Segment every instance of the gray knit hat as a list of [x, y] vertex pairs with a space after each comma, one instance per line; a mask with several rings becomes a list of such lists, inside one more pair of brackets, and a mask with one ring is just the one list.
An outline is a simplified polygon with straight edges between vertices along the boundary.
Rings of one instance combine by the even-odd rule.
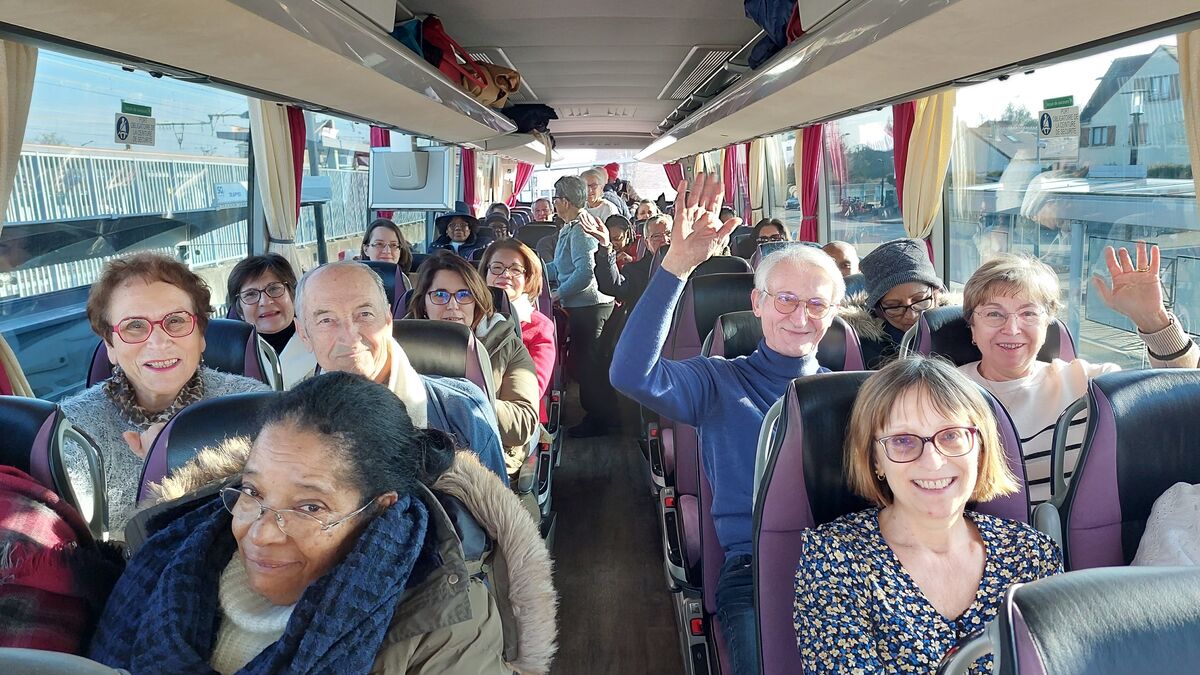
[[555, 182], [554, 187], [556, 195], [565, 199], [573, 206], [577, 208], [582, 208], [586, 205], [587, 195], [587, 186], [583, 179], [578, 176], [570, 175], [562, 177]]
[[868, 294], [867, 307], [872, 308], [893, 288], [899, 285], [912, 282], [924, 283], [935, 289], [942, 289], [944, 285], [934, 269], [929, 259], [926, 245], [922, 240], [905, 238], [893, 240], [880, 245], [863, 258], [860, 263], [860, 271], [864, 275], [866, 288]]

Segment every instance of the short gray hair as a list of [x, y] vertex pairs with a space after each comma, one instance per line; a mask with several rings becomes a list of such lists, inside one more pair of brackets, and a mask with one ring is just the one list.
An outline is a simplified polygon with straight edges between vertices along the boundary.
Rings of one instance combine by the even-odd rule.
[[776, 267], [784, 264], [808, 271], [815, 267], [816, 271], [823, 272], [833, 285], [833, 296], [830, 300], [833, 306], [840, 304], [845, 295], [845, 283], [840, 271], [832, 259], [819, 248], [802, 244], [795, 244], [773, 252], [762, 258], [755, 272], [754, 280], [755, 288], [761, 291], [767, 291], [768, 281]]
[[390, 309], [382, 279], [374, 270], [361, 262], [352, 260], [331, 262], [308, 271], [300, 279], [295, 290], [294, 304], [296, 316], [303, 318], [302, 305], [306, 287], [310, 280], [323, 270], [336, 269], [354, 269], [368, 275], [373, 282], [375, 300], [380, 307]]
[[586, 182], [587, 177], [593, 177], [600, 181], [601, 187], [605, 186], [608, 182], [608, 177], [606, 172], [600, 169], [594, 167], [581, 172], [580, 177]]
[[556, 194], [564, 199], [574, 207], [582, 209], [586, 205], [587, 193], [587, 187], [585, 181], [578, 176], [568, 175], [560, 178], [555, 182], [554, 187]]

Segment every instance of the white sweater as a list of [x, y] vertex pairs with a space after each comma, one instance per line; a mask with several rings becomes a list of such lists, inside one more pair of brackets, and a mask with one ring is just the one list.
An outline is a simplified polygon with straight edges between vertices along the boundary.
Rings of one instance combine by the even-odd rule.
[[260, 653], [279, 639], [283, 634], [295, 605], [281, 606], [275, 605], [252, 589], [240, 555], [236, 553], [220, 577], [218, 594], [220, 607], [220, 619], [216, 643], [210, 659], [210, 665], [223, 675], [230, 675], [242, 669]]

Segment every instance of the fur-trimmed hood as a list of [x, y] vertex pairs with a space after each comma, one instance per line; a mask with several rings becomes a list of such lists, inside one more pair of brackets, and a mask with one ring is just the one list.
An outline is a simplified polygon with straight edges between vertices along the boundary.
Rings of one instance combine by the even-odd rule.
[[[493, 593], [506, 588], [506, 598], [496, 598], [503, 614], [511, 607], [516, 645], [505, 643], [507, 665], [519, 673], [538, 674], [549, 672], [551, 661], [557, 649], [557, 594], [552, 581], [552, 560], [538, 528], [517, 496], [509, 490], [469, 451], [458, 451], [452, 467], [435, 482], [431, 490], [459, 499], [493, 540], [505, 564], [500, 567], [507, 571], [507, 580], [495, 580]], [[235, 438], [206, 449], [151, 489], [154, 497], [142, 506], [146, 508], [182, 497], [205, 487], [228, 480], [242, 470], [250, 449], [249, 439]], [[440, 509], [435, 500], [430, 505], [427, 500], [428, 507]]]
[[[866, 305], [868, 294], [864, 291], [846, 295], [838, 309], [838, 315], [852, 327], [860, 338], [866, 340], [878, 341], [883, 340], [885, 336], [883, 324], [884, 318], [874, 316]], [[938, 294], [938, 307], [957, 305], [962, 305], [962, 295], [955, 292], [943, 291]]]

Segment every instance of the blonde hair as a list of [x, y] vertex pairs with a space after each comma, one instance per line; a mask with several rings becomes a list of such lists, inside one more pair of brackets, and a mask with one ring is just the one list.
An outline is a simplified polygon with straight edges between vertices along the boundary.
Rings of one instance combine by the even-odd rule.
[[984, 263], [971, 275], [964, 288], [963, 315], [969, 325], [976, 308], [997, 296], [1024, 297], [1044, 308], [1050, 317], [1056, 316], [1061, 306], [1059, 296], [1060, 292], [1057, 275], [1046, 263], [1025, 254], [1002, 253]]
[[888, 421], [896, 404], [906, 392], [915, 391], [938, 413], [947, 417], [963, 415], [979, 430], [979, 461], [976, 485], [970, 499], [973, 503], [986, 501], [1019, 491], [1017, 479], [1008, 466], [993, 411], [979, 388], [950, 364], [938, 358], [915, 356], [894, 361], [867, 379], [858, 393], [850, 419], [845, 448], [846, 477], [851, 490], [881, 507], [890, 505], [894, 498], [887, 481], [876, 476], [874, 456], [878, 448], [877, 437]]

